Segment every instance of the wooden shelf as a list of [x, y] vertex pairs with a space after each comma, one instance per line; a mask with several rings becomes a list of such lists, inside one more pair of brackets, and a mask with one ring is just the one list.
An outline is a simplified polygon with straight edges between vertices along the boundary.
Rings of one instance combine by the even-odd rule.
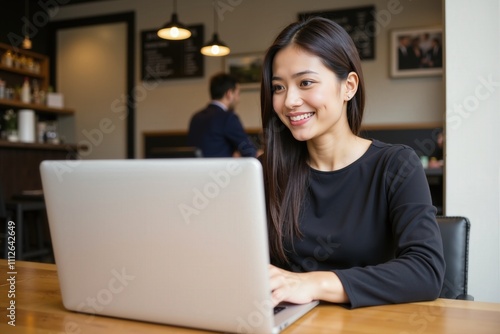
[[74, 114], [74, 110], [67, 108], [59, 108], [49, 107], [44, 105], [38, 104], [28, 104], [17, 100], [5, 99], [0, 99], [0, 107], [4, 107], [18, 109], [32, 109], [38, 112], [49, 113], [53, 114], [66, 115], [70, 115]]
[[11, 67], [6, 66], [0, 63], [0, 71], [3, 71], [12, 73], [33, 78], [42, 79], [42, 80], [46, 77], [42, 73], [38, 73], [24, 69], [17, 68]]
[[[15, 85], [22, 84], [23, 77], [27, 77], [40, 80], [39, 85], [40, 90], [47, 92], [49, 87], [49, 58], [45, 55], [13, 47], [11, 45], [0, 43], [0, 74], [8, 76], [7, 86], [15, 87]], [[32, 59], [34, 63], [33, 65], [36, 71], [28, 67], [26, 63], [20, 62], [17, 66], [14, 58], [11, 66], [7, 66], [3, 58], [5, 53], [9, 52], [18, 57], [24, 57], [25, 60]]]
[[[40, 80], [39, 87], [41, 91], [48, 92], [49, 76], [49, 58], [45, 55], [40, 54], [25, 50], [17, 49], [9, 45], [0, 42], [0, 59], [7, 52], [31, 58], [38, 64], [36, 72], [30, 68], [23, 67], [8, 66], [4, 63], [0, 62], [0, 74], [7, 76], [7, 85], [13, 87], [21, 83], [24, 77], [26, 77]], [[24, 103], [17, 99], [0, 99], [0, 108], [27, 109], [31, 109], [38, 113], [45, 113], [57, 115], [74, 115], [74, 110], [67, 108], [59, 108], [49, 107], [43, 104]]]

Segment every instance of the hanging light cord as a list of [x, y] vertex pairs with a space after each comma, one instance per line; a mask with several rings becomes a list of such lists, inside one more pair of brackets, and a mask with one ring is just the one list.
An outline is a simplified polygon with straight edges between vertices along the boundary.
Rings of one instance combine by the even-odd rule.
[[230, 53], [230, 49], [223, 42], [219, 40], [218, 33], [218, 19], [216, 7], [216, 3], [217, 2], [213, 1], [213, 13], [214, 29], [213, 38], [202, 47], [200, 51], [203, 55], [210, 56], [224, 56]]
[[28, 26], [27, 28], [27, 26], [29, 18], [29, 0], [25, 0], [25, 15], [26, 19], [24, 27], [25, 29], [24, 36], [27, 37]]
[[213, 1], [213, 10], [214, 26], [214, 33], [218, 34], [218, 25], [216, 12], [215, 5], [215, 1]]
[[25, 49], [31, 49], [32, 46], [31, 41], [29, 37], [28, 20], [29, 22], [29, 0], [25, 0], [25, 15], [24, 34], [24, 38], [22, 43], [22, 47]]

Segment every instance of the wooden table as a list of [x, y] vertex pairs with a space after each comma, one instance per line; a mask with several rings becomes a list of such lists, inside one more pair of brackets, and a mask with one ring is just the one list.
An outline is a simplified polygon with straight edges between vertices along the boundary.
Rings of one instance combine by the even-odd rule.
[[[380, 334], [447, 333], [453, 334], [466, 333], [500, 333], [500, 304], [479, 302], [439, 299], [432, 302], [428, 302], [370, 307], [348, 310], [336, 305], [328, 304], [320, 305], [286, 330], [283, 334], [358, 333]], [[160, 333], [164, 334], [175, 333], [205, 333], [204, 331], [98, 316], [92, 316], [66, 311], [62, 305], [56, 265], [16, 261], [15, 266], [15, 299], [8, 296], [11, 286], [7, 280], [10, 276], [6, 260], [0, 260], [0, 304], [1, 312], [0, 333], [89, 333], [93, 334], [108, 333]], [[7, 308], [11, 300], [15, 300], [15, 327], [8, 325]]]

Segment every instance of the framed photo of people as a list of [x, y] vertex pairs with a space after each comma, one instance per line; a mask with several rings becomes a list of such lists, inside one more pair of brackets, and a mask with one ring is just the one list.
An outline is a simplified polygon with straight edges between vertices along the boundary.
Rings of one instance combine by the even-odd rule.
[[390, 75], [395, 78], [402, 77], [408, 77], [429, 76], [442, 75], [443, 71], [443, 35], [441, 27], [428, 27], [430, 28], [408, 29], [397, 29], [390, 31], [390, 46], [391, 50], [390, 61]]

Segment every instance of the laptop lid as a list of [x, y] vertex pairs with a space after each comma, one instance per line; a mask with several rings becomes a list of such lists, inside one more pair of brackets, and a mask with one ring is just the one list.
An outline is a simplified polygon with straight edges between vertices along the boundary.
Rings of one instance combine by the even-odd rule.
[[[43, 161], [40, 167], [49, 223], [64, 305], [67, 310], [218, 331], [245, 333], [277, 333], [315, 305], [300, 306], [300, 313], [290, 316], [281, 311], [282, 323], [275, 324], [270, 294], [268, 269], [269, 257], [262, 171], [260, 163], [254, 158], [219, 158], [213, 159], [103, 160], [77, 161]], [[293, 312], [293, 307], [286, 311]]]

